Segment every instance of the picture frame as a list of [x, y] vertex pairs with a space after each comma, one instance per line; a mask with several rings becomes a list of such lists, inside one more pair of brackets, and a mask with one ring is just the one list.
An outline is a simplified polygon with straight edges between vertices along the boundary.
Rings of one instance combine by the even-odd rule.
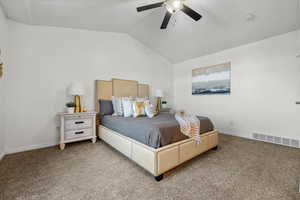
[[211, 95], [218, 94], [229, 95], [231, 92], [231, 62], [226, 62], [228, 63], [224, 63], [210, 66], [197, 68], [192, 70], [192, 95]]

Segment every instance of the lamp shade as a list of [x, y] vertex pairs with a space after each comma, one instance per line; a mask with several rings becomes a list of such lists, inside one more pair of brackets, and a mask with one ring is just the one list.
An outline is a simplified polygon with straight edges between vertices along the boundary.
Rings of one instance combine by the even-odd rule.
[[157, 89], [155, 93], [155, 96], [158, 97], [162, 98], [164, 95], [162, 90], [158, 89]]
[[73, 83], [69, 86], [68, 90], [68, 94], [71, 95], [75, 95], [73, 96], [80, 95], [84, 95], [84, 87], [82, 83], [76, 82], [77, 83]]

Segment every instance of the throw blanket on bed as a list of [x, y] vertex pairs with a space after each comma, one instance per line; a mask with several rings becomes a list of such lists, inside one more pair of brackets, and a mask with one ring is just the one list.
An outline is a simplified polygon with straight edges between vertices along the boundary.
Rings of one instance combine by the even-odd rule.
[[197, 117], [193, 115], [181, 114], [176, 114], [175, 117], [178, 122], [180, 125], [180, 129], [183, 134], [195, 140], [198, 145], [200, 142], [201, 137], [200, 136], [200, 121]]

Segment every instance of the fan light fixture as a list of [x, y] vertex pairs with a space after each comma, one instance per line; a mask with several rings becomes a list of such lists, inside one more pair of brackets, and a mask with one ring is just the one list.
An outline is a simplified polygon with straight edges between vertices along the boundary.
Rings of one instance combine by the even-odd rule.
[[181, 0], [169, 0], [165, 2], [165, 6], [168, 12], [170, 12], [172, 14], [182, 9], [182, 4]]
[[160, 28], [162, 29], [166, 29], [170, 20], [171, 16], [178, 11], [181, 11], [191, 18], [196, 21], [200, 20], [202, 17], [201, 15], [189, 7], [182, 3], [186, 0], [164, 0], [164, 1], [147, 5], [143, 6], [137, 7], [137, 12], [140, 12], [161, 7], [163, 7], [167, 10], [161, 26]]

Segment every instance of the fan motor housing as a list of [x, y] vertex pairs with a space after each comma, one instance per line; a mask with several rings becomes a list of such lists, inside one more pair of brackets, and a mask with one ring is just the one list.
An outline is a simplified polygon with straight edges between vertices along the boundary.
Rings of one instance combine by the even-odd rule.
[[164, 5], [167, 10], [168, 11], [173, 14], [174, 13], [182, 9], [182, 0], [168, 0], [166, 1], [165, 1]]

